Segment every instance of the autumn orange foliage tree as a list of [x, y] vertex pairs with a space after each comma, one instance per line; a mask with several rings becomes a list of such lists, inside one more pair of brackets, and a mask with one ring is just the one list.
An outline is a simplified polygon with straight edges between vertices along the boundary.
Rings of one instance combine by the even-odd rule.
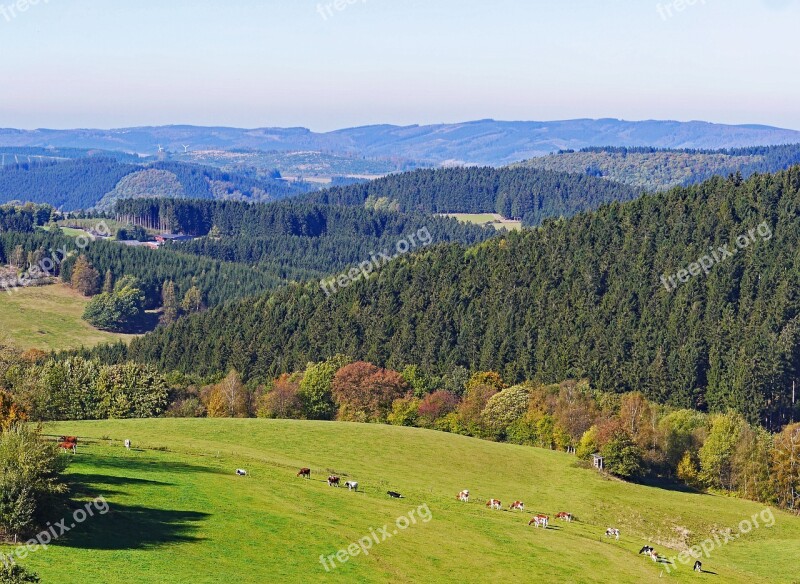
[[364, 362], [356, 362], [341, 368], [334, 377], [332, 388], [334, 400], [338, 408], [338, 419], [347, 421], [370, 422], [385, 422], [391, 409], [392, 401], [404, 395], [410, 388], [400, 373], [391, 370], [381, 369], [372, 364]]

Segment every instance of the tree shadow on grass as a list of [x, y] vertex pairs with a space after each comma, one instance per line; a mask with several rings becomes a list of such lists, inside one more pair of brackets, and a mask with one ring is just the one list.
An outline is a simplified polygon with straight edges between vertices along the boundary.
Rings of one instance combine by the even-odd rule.
[[[148, 549], [170, 544], [199, 542], [203, 539], [193, 535], [199, 528], [199, 523], [210, 517], [210, 514], [192, 511], [159, 509], [110, 503], [107, 514], [101, 515], [95, 510], [94, 515], [72, 529], [62, 537], [51, 544], [59, 547], [89, 550], [123, 550]], [[70, 527], [71, 516], [69, 516], [66, 525]]]
[[[89, 504], [93, 514], [52, 544], [71, 548], [105, 550], [147, 549], [169, 544], [197, 542], [201, 540], [193, 535], [199, 527], [199, 523], [208, 518], [211, 514], [187, 510], [158, 509], [135, 505], [124, 505], [112, 500], [107, 501], [107, 509], [95, 499], [95, 504]], [[134, 456], [108, 456], [98, 455], [91, 458], [92, 470], [99, 471], [94, 473], [77, 473], [69, 476], [70, 489], [72, 496], [79, 499], [125, 494], [124, 487], [128, 486], [134, 489], [162, 488], [177, 489], [173, 483], [146, 478], [148, 473], [159, 473], [159, 477], [191, 473], [222, 474], [217, 469], [180, 462], [155, 460]], [[74, 518], [72, 510], [67, 510], [63, 516], [67, 518], [65, 525], [70, 526]], [[78, 502], [70, 504], [73, 510], [88, 508], [83, 504]], [[102, 474], [104, 470], [115, 474]]]
[[68, 482], [71, 495], [78, 498], [95, 497], [100, 493], [105, 497], [112, 495], [128, 494], [124, 491], [120, 490], [116, 490], [109, 487], [122, 487], [128, 485], [140, 487], [145, 486], [163, 486], [168, 487], [174, 485], [171, 483], [153, 480], [135, 478], [131, 477], [95, 474], [78, 474], [70, 476]]
[[[129, 471], [134, 474], [153, 472], [173, 474], [203, 473], [210, 474], [224, 474], [220, 469], [206, 466], [174, 461], [157, 460], [157, 458], [141, 457], [133, 453], [113, 456], [101, 455], [92, 453], [90, 461], [93, 466], [99, 469], [112, 469], [116, 471]], [[138, 476], [132, 480], [140, 480]], [[76, 474], [77, 478], [84, 475]]]
[[683, 493], [703, 495], [708, 494], [700, 490], [695, 489], [683, 483], [663, 477], [646, 477], [638, 480], [637, 483], [646, 486], [654, 487], [660, 489], [679, 492]]

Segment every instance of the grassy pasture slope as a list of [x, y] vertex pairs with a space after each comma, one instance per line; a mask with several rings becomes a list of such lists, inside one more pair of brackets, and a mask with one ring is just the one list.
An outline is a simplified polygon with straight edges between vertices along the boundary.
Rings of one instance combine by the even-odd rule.
[[504, 219], [501, 215], [489, 213], [485, 214], [452, 213], [454, 214], [445, 214], [442, 216], [454, 218], [463, 223], [467, 223], [482, 226], [486, 226], [491, 225], [497, 229], [505, 228], [512, 231], [522, 229], [522, 222], [508, 219]]
[[16, 289], [10, 292], [0, 291], [0, 334], [4, 335], [10, 342], [22, 349], [37, 348], [43, 350], [64, 350], [85, 346], [90, 347], [103, 342], [112, 342], [119, 339], [128, 340], [133, 335], [123, 335], [106, 332], [95, 329], [82, 320], [82, 315], [89, 300], [62, 283], [48, 286]]
[[[49, 434], [75, 434], [94, 442], [80, 448], [70, 471], [85, 498], [104, 494], [112, 508], [108, 515], [91, 519], [48, 550], [36, 552], [25, 562], [48, 582], [68, 583], [211, 582], [569, 582], [792, 582], [798, 580], [796, 558], [800, 557], [800, 519], [775, 510], [776, 526], [757, 530], [715, 551], [704, 567], [718, 575], [696, 574], [683, 565], [671, 574], [636, 552], [648, 540], [678, 540], [675, 527], [691, 530], [690, 544], [704, 539], [713, 528], [732, 527], [764, 508], [758, 504], [721, 497], [668, 491], [606, 479], [593, 471], [577, 467], [571, 455], [409, 428], [335, 423], [251, 420], [159, 420], [52, 423], [44, 428]], [[320, 554], [331, 554], [423, 504], [427, 504], [434, 519], [413, 526], [327, 574], [319, 562]], [[531, 513], [554, 513], [568, 509], [580, 519], [569, 526], [556, 521], [547, 531], [526, 526]], [[330, 470], [360, 482], [363, 493], [331, 488], [322, 481]], [[501, 499], [505, 508], [517, 497], [526, 503], [526, 513], [488, 511], [483, 504], [490, 496]], [[621, 542], [605, 540], [600, 535], [612, 524], [622, 530]], [[468, 487], [476, 500], [466, 505], [455, 501], [455, 494]], [[313, 468], [313, 480], [305, 481], [294, 476], [300, 465]], [[405, 500], [391, 500], [384, 494], [389, 488], [404, 493]], [[120, 443], [126, 438], [134, 440], [134, 450], [127, 453]], [[245, 479], [232, 474], [240, 466], [252, 474]], [[667, 552], [665, 545], [656, 543], [656, 550]]]

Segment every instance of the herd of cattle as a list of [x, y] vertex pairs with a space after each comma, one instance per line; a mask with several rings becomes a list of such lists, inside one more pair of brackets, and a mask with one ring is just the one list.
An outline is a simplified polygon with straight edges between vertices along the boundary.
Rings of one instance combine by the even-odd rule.
[[[531, 519], [528, 524], [537, 528], [541, 527], [547, 530], [551, 517], [539, 513]], [[661, 556], [650, 546], [644, 546], [638, 553], [647, 555], [655, 562], [661, 561]], [[576, 519], [572, 513], [562, 511], [555, 515], [555, 519], [570, 523]], [[456, 500], [465, 503], [470, 503], [470, 490], [463, 490], [456, 495]], [[502, 510], [502, 502], [497, 499], [489, 499], [485, 505], [492, 510]], [[341, 478], [330, 474], [326, 480], [329, 487], [339, 487], [341, 483]], [[606, 529], [605, 536], [620, 540], [620, 529], [610, 527]], [[525, 507], [522, 501], [517, 500], [509, 505], [509, 511], [524, 511]], [[311, 480], [311, 468], [301, 468], [296, 476]], [[357, 491], [359, 484], [354, 481], [347, 481], [343, 484], [351, 491]], [[388, 496], [395, 498], [402, 498], [402, 494], [392, 491], [387, 491]], [[697, 561], [694, 566], [694, 571], [702, 572], [702, 563]]]

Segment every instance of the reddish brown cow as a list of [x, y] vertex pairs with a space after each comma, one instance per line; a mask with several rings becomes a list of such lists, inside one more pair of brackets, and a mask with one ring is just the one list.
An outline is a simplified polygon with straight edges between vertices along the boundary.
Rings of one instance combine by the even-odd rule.
[[565, 512], [561, 512], [556, 515], [557, 519], [565, 521], [570, 522], [573, 520], [573, 515], [570, 513]]
[[59, 439], [60, 444], [61, 443], [76, 444], [78, 443], [78, 438], [73, 436], [61, 436]]
[[340, 485], [340, 477], [334, 476], [329, 476], [327, 480], [328, 486], [332, 486], [339, 487]]
[[309, 468], [301, 468], [297, 474], [297, 477], [302, 477], [308, 479], [312, 478], [311, 477], [311, 469]]
[[61, 442], [58, 446], [59, 448], [64, 450], [67, 451], [72, 451], [73, 454], [76, 454], [77, 450], [77, 444], [74, 442]]

